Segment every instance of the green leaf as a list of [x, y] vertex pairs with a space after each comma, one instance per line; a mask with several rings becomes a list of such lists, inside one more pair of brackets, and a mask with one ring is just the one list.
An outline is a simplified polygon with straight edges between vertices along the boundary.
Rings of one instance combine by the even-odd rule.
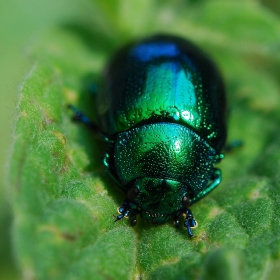
[[[259, 279], [267, 277], [270, 265], [280, 258], [279, 207], [280, 187], [279, 172], [280, 136], [279, 63], [279, 19], [255, 1], [188, 1], [176, 1], [172, 4], [166, 1], [135, 1], [127, 6], [121, 1], [93, 1], [92, 6], [96, 16], [88, 23], [68, 22], [50, 32], [42, 43], [34, 47], [33, 58], [34, 64], [22, 85], [17, 109], [9, 178], [13, 191], [14, 228], [13, 237], [16, 259], [25, 278], [44, 279]], [[219, 166], [223, 172], [224, 180], [220, 187], [191, 208], [199, 224], [191, 241], [183, 228], [175, 229], [170, 222], [161, 226], [150, 225], [139, 217], [138, 226], [131, 228], [125, 219], [115, 224], [113, 215], [125, 196], [105, 173], [101, 161], [105, 146], [99, 143], [87, 129], [72, 122], [68, 104], [74, 104], [91, 117], [94, 116], [92, 99], [87, 89], [91, 82], [98, 80], [108, 58], [119, 45], [142, 35], [161, 31], [173, 33], [189, 38], [197, 43], [215, 58], [224, 74], [229, 96], [229, 140], [240, 139], [244, 141], [243, 146], [227, 156]], [[96, 24], [100, 22], [104, 33], [97, 33]], [[141, 21], [145, 14], [149, 20]]]

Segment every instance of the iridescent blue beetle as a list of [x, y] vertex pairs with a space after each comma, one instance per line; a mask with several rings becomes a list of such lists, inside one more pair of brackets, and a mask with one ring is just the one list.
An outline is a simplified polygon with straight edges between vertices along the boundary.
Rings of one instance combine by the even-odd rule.
[[137, 214], [141, 215], [144, 219], [156, 223], [164, 223], [173, 218], [175, 226], [179, 226], [180, 216], [185, 215], [184, 225], [187, 229], [189, 236], [193, 236], [192, 230], [197, 224], [189, 207], [214, 189], [221, 181], [221, 171], [213, 166], [223, 158], [221, 151], [226, 141], [226, 124], [225, 117], [226, 105], [224, 85], [221, 76], [214, 63], [199, 48], [188, 41], [175, 36], [157, 35], [129, 45], [121, 49], [113, 58], [106, 69], [103, 81], [93, 103], [98, 123], [94, 124], [86, 117], [75, 109], [75, 119], [85, 123], [90, 126], [99, 138], [108, 143], [108, 149], [104, 157], [104, 164], [108, 171], [126, 195], [123, 205], [119, 209], [119, 214], [116, 221], [128, 216], [132, 225], [136, 225]]

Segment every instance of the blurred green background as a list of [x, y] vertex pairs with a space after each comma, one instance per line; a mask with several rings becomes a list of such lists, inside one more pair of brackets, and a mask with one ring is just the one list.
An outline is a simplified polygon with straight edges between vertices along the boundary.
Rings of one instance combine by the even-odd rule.
[[[28, 71], [31, 64], [31, 60], [29, 54], [31, 45], [38, 41], [43, 40], [45, 32], [53, 27], [66, 22], [74, 21], [91, 22], [91, 15], [92, 3], [86, 0], [50, 0], [46, 1], [40, 0], [12, 0], [8, 1], [0, 0], [0, 96], [1, 100], [0, 121], [1, 132], [0, 149], [0, 166], [1, 170], [0, 179], [0, 279], [16, 279], [19, 277], [12, 259], [12, 247], [10, 243], [10, 232], [12, 224], [12, 215], [9, 203], [9, 187], [5, 182], [5, 171], [11, 140], [12, 125], [15, 117], [14, 113], [17, 102], [17, 92], [21, 83]], [[276, 14], [280, 15], [280, 2], [273, 0], [265, 0], [261, 3]]]
[[12, 0], [8, 1], [0, 0], [0, 102], [1, 106], [0, 113], [0, 126], [1, 130], [0, 147], [0, 167], [1, 171], [0, 178], [0, 279], [17, 279], [18, 275], [15, 264], [13, 263], [12, 248], [10, 241], [10, 234], [12, 223], [12, 215], [9, 203], [9, 187], [5, 181], [6, 168], [9, 152], [11, 140], [11, 136], [15, 115], [15, 108], [18, 99], [17, 93], [21, 83], [28, 72], [31, 64], [31, 60], [29, 54], [30, 47], [34, 42], [42, 40], [45, 32], [55, 26], [73, 20], [78, 20], [85, 21], [90, 18], [91, 14], [89, 9], [90, 5], [89, 1], [77, 0], [50, 0], [46, 1], [40, 0]]

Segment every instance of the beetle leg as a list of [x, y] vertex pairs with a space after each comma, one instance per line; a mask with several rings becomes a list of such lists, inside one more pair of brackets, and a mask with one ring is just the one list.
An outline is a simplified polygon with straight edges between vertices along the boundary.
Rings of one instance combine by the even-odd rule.
[[204, 197], [208, 194], [220, 184], [222, 179], [222, 174], [220, 170], [216, 168], [213, 168], [213, 172], [211, 178], [211, 182], [207, 185], [206, 189], [205, 189], [195, 196], [196, 197], [190, 200], [190, 205], [194, 204], [195, 203]]
[[192, 213], [190, 209], [187, 209], [185, 213], [186, 214], [185, 223], [184, 221], [184, 226], [187, 228], [188, 234], [190, 238], [193, 237], [192, 229], [197, 227], [198, 223], [196, 222]]
[[212, 180], [213, 180], [211, 184], [207, 187], [209, 193], [211, 191], [221, 183], [222, 178], [222, 174], [220, 170], [216, 168], [214, 168], [213, 171], [212, 176]]
[[119, 214], [120, 215], [116, 216], [115, 222], [122, 219], [122, 218], [130, 216], [129, 215], [130, 209], [128, 200], [125, 200], [122, 205], [122, 206], [119, 207], [118, 212], [119, 210]]
[[115, 222], [122, 219], [122, 218], [126, 218], [129, 217], [130, 222], [131, 226], [137, 225], [136, 224], [136, 216], [139, 212], [139, 211], [134, 203], [130, 202], [127, 198], [123, 203], [122, 205], [118, 210], [120, 214], [117, 216], [116, 217]]
[[112, 168], [111, 167], [112, 163], [111, 165], [111, 158], [110, 160], [111, 155], [107, 152], [106, 152], [103, 157], [103, 163], [105, 167], [106, 170], [109, 174], [116, 184], [118, 184], [119, 187], [125, 191], [126, 191], [126, 190], [119, 180], [116, 174]]
[[75, 107], [72, 105], [68, 105], [68, 108], [71, 109], [74, 113], [73, 120], [84, 124], [91, 130], [92, 130], [97, 138], [103, 141], [107, 142], [110, 140], [104, 134], [98, 127], [95, 123], [94, 123], [85, 115]]

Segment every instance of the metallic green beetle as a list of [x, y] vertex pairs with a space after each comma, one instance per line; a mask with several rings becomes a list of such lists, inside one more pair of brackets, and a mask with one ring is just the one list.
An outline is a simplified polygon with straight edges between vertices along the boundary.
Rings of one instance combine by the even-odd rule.
[[137, 214], [154, 223], [164, 223], [173, 217], [175, 226], [179, 226], [180, 215], [185, 215], [184, 225], [187, 229], [189, 236], [193, 236], [192, 230], [197, 224], [189, 207], [214, 189], [221, 181], [221, 171], [213, 166], [223, 158], [221, 151], [226, 141], [226, 122], [225, 117], [226, 105], [224, 85], [221, 77], [215, 65], [199, 48], [188, 41], [175, 36], [157, 35], [127, 46], [117, 52], [105, 70], [103, 85], [96, 95], [95, 102], [98, 123], [94, 124], [76, 109], [75, 119], [88, 124], [108, 145], [108, 150], [105, 155], [104, 162], [107, 169], [126, 195], [126, 199], [120, 208], [116, 221], [128, 216], [132, 225], [136, 225]]

